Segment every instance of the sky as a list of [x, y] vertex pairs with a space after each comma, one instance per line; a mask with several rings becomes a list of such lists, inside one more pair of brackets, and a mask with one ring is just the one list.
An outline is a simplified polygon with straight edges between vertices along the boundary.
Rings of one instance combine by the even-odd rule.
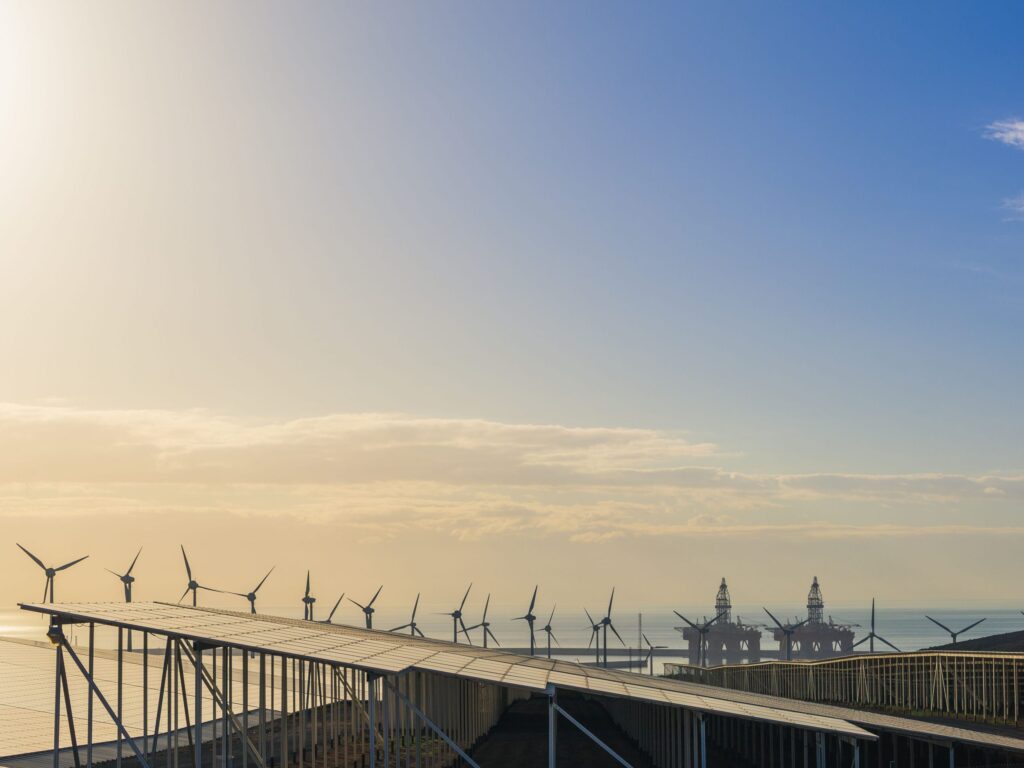
[[1024, 124], [1020, 3], [704, 4], [545, 3], [483, 4], [65, 3], [7, 0], [0, 3], [0, 606], [38, 598], [42, 577], [15, 542], [56, 563], [91, 554], [59, 581], [58, 598], [118, 599], [118, 584], [103, 568], [123, 569], [142, 545], [137, 599], [176, 599], [184, 585], [179, 544], [215, 586], [245, 591], [275, 564], [267, 601], [297, 601], [307, 567], [327, 590], [369, 594], [383, 581], [403, 605], [419, 590], [440, 601], [471, 580], [510, 602], [541, 582], [552, 599], [598, 604], [614, 584], [628, 607], [707, 603], [725, 575], [738, 602], [803, 601], [813, 574], [835, 601], [1015, 606], [1023, 532]]

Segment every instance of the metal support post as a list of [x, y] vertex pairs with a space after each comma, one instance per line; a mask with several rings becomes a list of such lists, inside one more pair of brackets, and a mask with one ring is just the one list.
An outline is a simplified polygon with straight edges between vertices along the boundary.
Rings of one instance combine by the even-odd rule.
[[369, 764], [370, 768], [376, 768], [376, 754], [377, 750], [376, 737], [376, 687], [377, 675], [368, 672], [367, 677], [368, 701], [369, 731]]
[[557, 723], [556, 696], [556, 690], [553, 685], [548, 687], [548, 768], [556, 768]]
[[[87, 768], [93, 768], [93, 706], [94, 700], [91, 686], [89, 689], [87, 703]], [[88, 667], [88, 676], [92, 679], [94, 668], [94, 650], [95, 624], [90, 621], [89, 628], [89, 644]]]
[[104, 708], [116, 727], [118, 732], [130, 747], [143, 768], [150, 768], [149, 762], [139, 749], [135, 742], [128, 734], [123, 724], [116, 716], [115, 712], [97, 687], [92, 676], [88, 672], [63, 635], [61, 633], [60, 642], [62, 647], [72, 659], [82, 675], [86, 678], [89, 687]]
[[61, 690], [61, 678], [63, 662], [63, 657], [58, 647], [56, 654], [54, 697], [53, 745], [53, 768], [59, 768], [60, 734]]
[[697, 713], [700, 726], [700, 762], [701, 768], [707, 768], [707, 750], [706, 727], [706, 719], [703, 713]]
[[195, 724], [194, 751], [194, 768], [202, 768], [202, 735], [201, 731], [202, 717], [202, 647], [198, 644], [194, 644], [194, 678]]

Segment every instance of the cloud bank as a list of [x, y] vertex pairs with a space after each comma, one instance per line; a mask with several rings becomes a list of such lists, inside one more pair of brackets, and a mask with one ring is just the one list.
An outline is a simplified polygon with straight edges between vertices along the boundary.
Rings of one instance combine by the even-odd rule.
[[476, 419], [439, 419], [389, 413], [346, 413], [260, 424], [237, 421], [207, 411], [93, 410], [54, 405], [0, 405], [0, 516], [37, 515], [226, 513], [244, 516], [291, 516], [305, 521], [343, 524], [365, 537], [393, 538], [411, 530], [427, 530], [469, 539], [508, 535], [561, 536], [582, 542], [646, 536], [772, 536], [823, 538], [982, 534], [1015, 535], [1022, 532], [1012, 513], [1024, 498], [1024, 474], [977, 475], [941, 474], [874, 475], [833, 473], [761, 474], [730, 470], [731, 456], [712, 443], [691, 441], [681, 434], [645, 429], [501, 423]]

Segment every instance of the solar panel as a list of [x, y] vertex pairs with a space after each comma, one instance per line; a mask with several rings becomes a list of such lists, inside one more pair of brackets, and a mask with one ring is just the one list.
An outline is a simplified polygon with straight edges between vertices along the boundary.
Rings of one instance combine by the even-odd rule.
[[46, 614], [56, 614], [70, 620], [91, 621], [150, 631], [244, 649], [342, 665], [373, 672], [392, 673], [416, 669], [543, 692], [550, 685], [602, 695], [684, 707], [705, 712], [759, 720], [870, 739], [876, 738], [861, 726], [918, 734], [923, 738], [944, 738], [992, 745], [995, 738], [1003, 748], [1024, 751], [1024, 739], [838, 707], [817, 704], [620, 671], [590, 667], [571, 662], [516, 655], [498, 650], [336, 624], [321, 624], [297, 619], [158, 603], [74, 604], [49, 605], [25, 604], [22, 608]]

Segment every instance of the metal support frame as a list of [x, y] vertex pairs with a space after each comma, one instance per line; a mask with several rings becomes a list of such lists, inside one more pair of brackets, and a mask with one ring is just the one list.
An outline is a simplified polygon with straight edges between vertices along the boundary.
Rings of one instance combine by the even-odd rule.
[[620, 764], [626, 768], [632, 768], [631, 764], [619, 755], [609, 746], [583, 725], [558, 704], [556, 696], [557, 689], [553, 686], [549, 686], [547, 690], [549, 719], [548, 717], [549, 733], [548, 764], [549, 768], [556, 768], [556, 742], [557, 714], [560, 714]]
[[461, 747], [453, 740], [401, 691], [388, 680], [381, 677], [385, 689], [390, 691], [415, 714], [421, 718], [426, 725], [448, 744], [453, 751], [473, 768], [480, 768], [479, 764], [469, 757]]
[[[197, 646], [195, 655], [186, 644], [180, 644], [180, 648], [196, 670], [196, 690], [200, 691], [200, 682], [205, 685], [210, 693], [213, 704], [221, 706], [222, 716], [222, 735], [227, 745], [228, 741], [228, 727], [229, 723], [240, 737], [243, 745], [243, 751], [247, 750], [254, 758], [258, 768], [267, 768], [262, 756], [233, 711], [225, 694], [217, 688], [216, 681], [200, 662], [201, 646]], [[196, 735], [200, 733], [199, 713], [197, 712]], [[213, 655], [216, 659], [216, 649], [212, 649]], [[201, 695], [197, 695], [196, 701], [201, 701]], [[226, 671], [223, 678], [227, 679]], [[201, 739], [195, 738], [196, 743]], [[197, 755], [199, 749], [196, 745]]]
[[[59, 643], [61, 648], [66, 651], [86, 680], [90, 690], [100, 702], [117, 729], [118, 734], [128, 745], [143, 768], [151, 768], [149, 762], [134, 740], [128, 733], [123, 724], [107, 700], [99, 690], [92, 676], [83, 664], [68, 642], [62, 631], [59, 632]], [[57, 747], [59, 743], [59, 694], [57, 700], [57, 709], [55, 713], [55, 747], [54, 764], [57, 768]], [[62, 660], [57, 662], [62, 665]]]

